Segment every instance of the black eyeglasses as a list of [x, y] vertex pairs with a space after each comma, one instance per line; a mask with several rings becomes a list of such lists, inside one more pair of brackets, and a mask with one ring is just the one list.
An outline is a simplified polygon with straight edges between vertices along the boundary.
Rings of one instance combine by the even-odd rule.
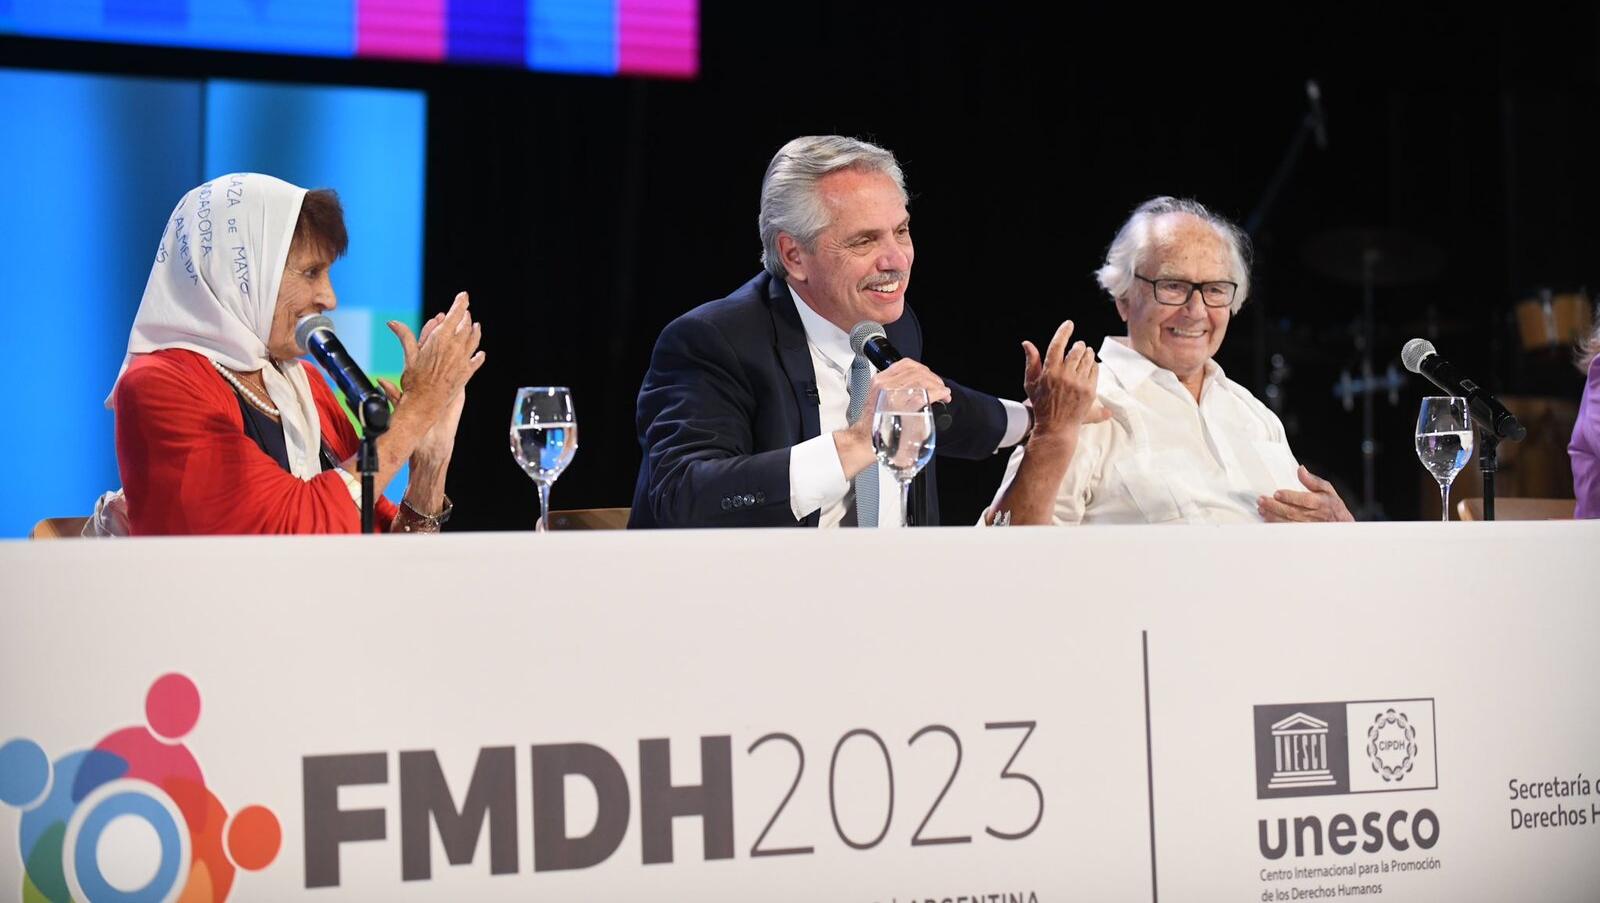
[[1237, 283], [1229, 281], [1194, 282], [1175, 279], [1152, 279], [1134, 274], [1139, 279], [1152, 285], [1157, 303], [1169, 306], [1182, 306], [1187, 304], [1189, 298], [1197, 289], [1205, 306], [1213, 308], [1230, 307], [1238, 289]]

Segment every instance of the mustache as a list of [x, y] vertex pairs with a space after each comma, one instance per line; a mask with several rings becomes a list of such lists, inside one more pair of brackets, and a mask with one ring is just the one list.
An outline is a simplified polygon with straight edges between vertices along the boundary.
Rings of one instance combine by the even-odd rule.
[[884, 285], [897, 282], [904, 282], [908, 274], [903, 271], [892, 271], [885, 273], [879, 273], [863, 281], [859, 287], [864, 290], [871, 289]]

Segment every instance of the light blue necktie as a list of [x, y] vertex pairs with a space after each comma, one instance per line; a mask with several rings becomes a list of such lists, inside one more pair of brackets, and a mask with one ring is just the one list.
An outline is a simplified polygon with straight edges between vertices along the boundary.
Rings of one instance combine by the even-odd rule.
[[[878, 523], [878, 465], [876, 459], [856, 476], [854, 481], [855, 495], [856, 525], [862, 527], [876, 527]], [[864, 355], [857, 354], [852, 363], [848, 382], [849, 398], [847, 413], [847, 423], [854, 423], [865, 408], [873, 374], [871, 366]]]

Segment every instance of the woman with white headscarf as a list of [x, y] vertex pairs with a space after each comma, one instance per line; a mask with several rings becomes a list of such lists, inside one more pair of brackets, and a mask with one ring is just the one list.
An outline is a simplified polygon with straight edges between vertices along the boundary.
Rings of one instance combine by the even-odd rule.
[[[223, 534], [359, 532], [360, 484], [354, 464], [359, 438], [325, 382], [300, 356], [293, 329], [301, 317], [328, 312], [337, 304], [328, 269], [345, 252], [348, 240], [337, 195], [328, 190], [308, 191], [269, 176], [243, 173], [220, 176], [187, 193], [169, 218], [132, 330], [125, 362], [108, 402], [116, 411], [116, 442], [131, 534]], [[403, 323], [389, 322], [405, 352], [404, 393], [384, 382], [395, 405], [389, 430], [377, 439], [379, 493], [408, 461], [412, 470], [405, 498], [398, 507], [380, 497], [375, 508], [381, 526], [397, 532], [435, 532], [450, 510], [443, 489], [467, 382], [482, 364], [481, 329], [471, 318], [464, 292], [416, 338]]]

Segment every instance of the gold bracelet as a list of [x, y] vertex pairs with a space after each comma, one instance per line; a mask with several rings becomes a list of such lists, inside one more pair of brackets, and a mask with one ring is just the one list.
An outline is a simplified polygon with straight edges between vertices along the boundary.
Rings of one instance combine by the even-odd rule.
[[443, 509], [435, 515], [424, 514], [411, 505], [409, 500], [402, 499], [396, 522], [400, 532], [413, 533], [436, 533], [440, 531], [440, 526], [449, 519], [453, 511], [453, 505], [449, 497], [445, 494]]

